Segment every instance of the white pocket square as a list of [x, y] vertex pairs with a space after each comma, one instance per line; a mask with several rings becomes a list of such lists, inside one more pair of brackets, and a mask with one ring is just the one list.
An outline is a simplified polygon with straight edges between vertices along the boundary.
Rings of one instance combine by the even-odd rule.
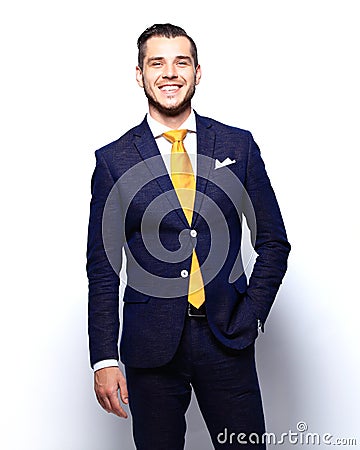
[[223, 167], [233, 164], [237, 161], [236, 160], [232, 160], [228, 157], [223, 161], [222, 162], [217, 159], [215, 161], [215, 170], [220, 168]]

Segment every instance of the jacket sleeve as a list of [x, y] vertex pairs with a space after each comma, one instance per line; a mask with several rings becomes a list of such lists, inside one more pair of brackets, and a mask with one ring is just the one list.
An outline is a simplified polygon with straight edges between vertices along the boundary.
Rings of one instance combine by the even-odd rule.
[[[90, 361], [92, 368], [97, 361], [109, 359], [119, 359], [118, 350], [119, 326], [119, 273], [115, 271], [107, 256], [103, 238], [103, 214], [108, 197], [115, 183], [108, 166], [102, 154], [97, 150], [96, 154], [96, 165], [91, 182], [91, 193], [90, 214], [88, 232], [87, 255], [87, 269], [89, 293], [88, 298], [88, 329], [89, 339]], [[119, 259], [117, 263], [121, 269], [121, 250], [118, 255]]]
[[288, 241], [281, 213], [261, 156], [260, 151], [251, 134], [249, 133], [248, 161], [246, 179], [246, 188], [254, 209], [256, 221], [255, 234], [253, 239], [255, 251], [258, 255], [248, 283], [246, 294], [250, 300], [256, 315], [262, 325], [262, 329], [287, 269], [287, 261], [291, 246]]

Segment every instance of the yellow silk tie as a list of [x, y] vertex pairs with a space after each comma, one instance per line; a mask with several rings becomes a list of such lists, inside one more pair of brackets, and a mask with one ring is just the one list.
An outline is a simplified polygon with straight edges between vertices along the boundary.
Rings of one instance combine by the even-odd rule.
[[[183, 142], [188, 130], [173, 130], [162, 134], [166, 139], [172, 143], [171, 156], [171, 177], [174, 188], [176, 192], [185, 215], [190, 226], [191, 226], [195, 197], [196, 184], [194, 174], [189, 156], [184, 147]], [[199, 265], [198, 258], [194, 249], [192, 255], [191, 267], [189, 280], [188, 301], [194, 306], [198, 308], [205, 302], [205, 294], [203, 280]]]

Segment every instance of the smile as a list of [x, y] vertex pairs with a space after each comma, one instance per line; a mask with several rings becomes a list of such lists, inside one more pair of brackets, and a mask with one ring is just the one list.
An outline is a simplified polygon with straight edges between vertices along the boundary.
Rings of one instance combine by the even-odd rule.
[[174, 93], [180, 89], [181, 87], [181, 85], [164, 85], [159, 87], [160, 90], [166, 93]]

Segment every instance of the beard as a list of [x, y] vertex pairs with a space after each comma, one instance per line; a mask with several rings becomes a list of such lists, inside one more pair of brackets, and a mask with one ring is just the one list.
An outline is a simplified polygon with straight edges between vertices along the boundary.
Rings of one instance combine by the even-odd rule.
[[180, 114], [184, 111], [191, 106], [191, 101], [195, 93], [195, 81], [191, 86], [183, 100], [177, 105], [171, 106], [166, 106], [160, 103], [147, 88], [147, 86], [143, 78], [144, 91], [150, 105], [152, 106], [162, 114], [170, 117], [174, 117]]

